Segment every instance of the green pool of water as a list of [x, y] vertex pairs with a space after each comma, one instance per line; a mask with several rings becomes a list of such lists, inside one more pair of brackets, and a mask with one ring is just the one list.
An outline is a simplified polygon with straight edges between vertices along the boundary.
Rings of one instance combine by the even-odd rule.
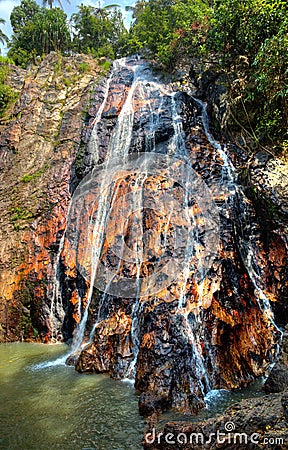
[[137, 450], [142, 448], [141, 443], [144, 427], [142, 418], [138, 415], [138, 399], [133, 386], [124, 382], [118, 382], [101, 375], [82, 375], [78, 373], [71, 367], [66, 366], [64, 362], [69, 349], [64, 345], [53, 345], [18, 343], [0, 344], [0, 385], [1, 425], [0, 448], [6, 450], [10, 449], [29, 450], [35, 449], [92, 450]]
[[[0, 344], [0, 448], [7, 450], [59, 449], [66, 450], [140, 450], [144, 429], [144, 422], [138, 413], [138, 398], [132, 384], [113, 380], [106, 376], [79, 374], [71, 367], [65, 365], [65, 360], [69, 350], [66, 345], [53, 345], [18, 343]], [[207, 395], [207, 409], [201, 410], [197, 417], [183, 416], [172, 411], [161, 415], [157, 428], [162, 428], [168, 420], [196, 421], [205, 419], [223, 411], [229, 405], [244, 398], [264, 395], [261, 389], [262, 381], [260, 380], [246, 389], [240, 389], [233, 392], [215, 391]]]

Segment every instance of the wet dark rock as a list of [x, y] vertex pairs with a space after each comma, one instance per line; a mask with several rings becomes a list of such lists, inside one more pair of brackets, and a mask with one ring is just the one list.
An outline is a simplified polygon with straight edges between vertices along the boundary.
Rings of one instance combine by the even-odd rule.
[[288, 422], [288, 392], [286, 391], [282, 397], [281, 399], [281, 403], [283, 408], [284, 414], [285, 417], [287, 422]]
[[196, 96], [206, 101], [207, 100], [210, 117], [212, 121], [213, 128], [217, 127], [224, 131], [230, 118], [230, 112], [228, 102], [227, 89], [226, 85], [228, 81], [227, 75], [224, 74], [216, 70], [208, 69], [200, 73], [202, 74], [197, 76], [197, 87]]
[[168, 422], [163, 429], [155, 428], [155, 424], [151, 424], [151, 428], [147, 429], [142, 443], [145, 450], [168, 450], [170, 447], [176, 450], [190, 450], [194, 449], [199, 450], [207, 449], [259, 450], [264, 447], [270, 450], [283, 450], [287, 448], [288, 437], [287, 416], [287, 393], [281, 398], [281, 394], [276, 394], [258, 398], [241, 401], [226, 409], [226, 411], [217, 417], [199, 422]]
[[197, 76], [195, 70], [191, 70], [189, 75], [191, 74], [194, 79], [198, 78], [198, 89], [197, 94], [196, 92], [197, 97], [205, 99], [206, 98], [207, 88], [211, 89], [211, 85], [216, 81], [219, 75], [219, 73], [210, 69], [208, 69], [201, 73], [201, 77]]
[[111, 107], [111, 108], [103, 113], [103, 117], [106, 118], [117, 118], [118, 116], [118, 111], [116, 107]]
[[253, 163], [257, 167], [261, 167], [265, 166], [271, 157], [267, 152], [261, 151], [262, 152], [258, 152], [255, 156], [254, 162], [251, 163], [253, 167]]
[[264, 389], [267, 392], [274, 393], [281, 392], [288, 387], [288, 365], [282, 364], [277, 363], [272, 370], [265, 384]]
[[157, 395], [152, 393], [148, 391], [149, 392], [144, 392], [140, 395], [139, 402], [139, 411], [142, 416], [147, 417], [151, 416], [154, 414], [158, 415], [159, 414], [163, 411], [167, 410], [172, 407], [171, 406], [171, 400], [166, 396]]
[[[167, 153], [167, 145], [176, 129], [173, 117], [176, 111], [185, 123], [183, 136], [193, 167], [213, 192], [213, 199], [219, 210], [220, 224], [220, 251], [208, 273], [201, 278], [202, 285], [191, 276], [185, 285], [175, 277], [175, 282], [153, 297], [140, 299], [136, 318], [132, 319], [135, 300], [129, 301], [110, 296], [106, 300], [96, 327], [93, 343], [81, 353], [77, 362], [77, 369], [81, 371], [107, 372], [115, 378], [126, 376], [132, 363], [136, 345], [132, 338], [132, 322], [137, 328], [137, 337], [135, 386], [140, 394], [140, 411], [145, 416], [158, 414], [160, 410], [172, 408], [185, 413], [196, 414], [204, 405], [204, 395], [211, 388], [233, 388], [248, 385], [270, 365], [274, 357], [278, 335], [259, 306], [259, 300], [253, 279], [253, 270], [259, 274], [259, 288], [263, 295], [277, 304], [279, 299], [274, 297], [263, 239], [253, 204], [240, 193], [234, 198], [221, 186], [228, 174], [223, 171], [224, 161], [205, 135], [201, 120], [201, 108], [191, 101], [187, 94], [176, 97], [172, 112], [170, 95], [161, 96], [155, 93], [148, 98], [136, 89], [133, 95], [133, 122], [129, 153], [156, 151], [163, 154]], [[101, 163], [108, 148], [109, 137], [117, 125], [114, 119], [105, 117], [105, 112], [120, 110], [128, 94], [131, 78], [124, 76], [125, 88], [121, 91], [119, 83], [123, 79], [119, 73], [110, 80], [110, 87], [101, 122], [97, 128], [99, 143], [98, 149]], [[141, 266], [142, 276], [152, 271], [159, 260], [156, 256], [158, 239], [154, 239], [154, 229], [163, 239], [163, 216], [144, 213], [143, 222], [147, 228], [146, 238], [152, 242], [147, 247], [148, 263]], [[128, 279], [136, 270], [132, 265], [121, 263], [108, 246], [104, 253], [106, 267], [118, 267]], [[128, 217], [135, 180], [129, 176], [121, 187], [120, 194], [124, 200], [122, 204], [122, 215]], [[88, 336], [98, 315], [99, 301], [93, 300], [90, 306], [86, 337]], [[155, 204], [159, 201], [159, 177], [149, 181]], [[126, 245], [134, 245], [136, 231], [128, 228], [124, 238]], [[250, 244], [254, 256], [250, 266], [245, 260], [245, 252]], [[178, 257], [169, 246], [169, 231], [165, 231], [167, 243], [167, 256]], [[184, 314], [179, 307], [180, 293], [185, 291]], [[113, 230], [107, 237], [107, 242], [116, 243], [117, 237]], [[189, 209], [197, 211], [197, 201], [190, 200]], [[94, 147], [86, 147], [86, 158]], [[219, 89], [219, 101], [225, 93]], [[203, 243], [199, 232], [199, 245]], [[162, 274], [160, 282], [168, 274]], [[97, 116], [96, 106], [93, 115]], [[103, 88], [100, 93], [103, 100]], [[122, 319], [117, 319], [119, 312]]]
[[264, 385], [263, 389], [267, 392], [272, 393], [276, 393], [281, 392], [288, 388], [288, 331], [286, 326], [283, 334], [280, 351], [278, 358]]

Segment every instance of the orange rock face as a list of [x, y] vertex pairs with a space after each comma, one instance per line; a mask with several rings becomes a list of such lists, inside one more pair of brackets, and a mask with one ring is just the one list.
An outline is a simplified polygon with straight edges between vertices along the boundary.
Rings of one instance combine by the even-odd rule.
[[[5, 340], [45, 338], [54, 339], [61, 336], [65, 305], [53, 304], [55, 293], [55, 280], [60, 257], [57, 253], [66, 224], [68, 207], [71, 196], [71, 189], [75, 176], [73, 169], [77, 152], [80, 145], [83, 113], [89, 100], [89, 91], [96, 79], [98, 70], [93, 60], [81, 56], [67, 59], [63, 58], [58, 72], [53, 70], [58, 62], [57, 54], [50, 54], [42, 63], [28, 74], [12, 68], [12, 73], [17, 78], [12, 84], [19, 87], [19, 98], [14, 107], [8, 125], [1, 124], [0, 154], [1, 204], [2, 214], [0, 220], [1, 257], [0, 282], [0, 316], [1, 320], [0, 339]], [[80, 76], [79, 67], [84, 58], [90, 69], [84, 76]], [[65, 255], [65, 264], [75, 276], [73, 262], [69, 260], [69, 255]], [[67, 87], [64, 82], [66, 76], [75, 78], [75, 83]], [[71, 290], [71, 295], [75, 302], [75, 293]]]

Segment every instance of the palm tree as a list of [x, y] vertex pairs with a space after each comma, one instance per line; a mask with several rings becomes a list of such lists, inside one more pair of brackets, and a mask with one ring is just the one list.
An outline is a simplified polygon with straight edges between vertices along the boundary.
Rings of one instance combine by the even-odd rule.
[[[111, 9], [117, 7], [121, 7], [117, 4], [113, 4], [105, 6], [102, 8], [100, 7], [100, 3], [99, 1], [99, 6], [98, 8], [94, 8], [95, 12], [95, 15], [100, 14], [98, 15], [103, 15], [103, 12], [108, 9]], [[53, 6], [54, 0], [42, 0], [43, 6], [45, 7], [48, 5], [51, 9]], [[63, 9], [62, 3], [61, 0], [57, 0], [62, 9]], [[70, 4], [70, 0], [66, 0], [68, 4]]]
[[100, 3], [99, 1], [99, 5], [98, 7], [94, 7], [93, 10], [94, 15], [96, 16], [98, 15], [102, 17], [106, 15], [106, 11], [107, 11], [111, 10], [109, 9], [120, 8], [120, 5], [116, 4], [112, 4], [105, 6], [101, 8]]
[[[43, 6], [46, 7], [48, 5], [51, 9], [53, 6], [54, 0], [42, 0]], [[61, 0], [57, 0], [59, 5], [63, 10], [63, 6]], [[70, 4], [70, 0], [66, 0], [68, 4]]]
[[[8, 38], [5, 34], [1, 29], [0, 27], [0, 41], [3, 45], [6, 42], [8, 42]], [[5, 24], [5, 20], [1, 18], [0, 19], [0, 24]]]

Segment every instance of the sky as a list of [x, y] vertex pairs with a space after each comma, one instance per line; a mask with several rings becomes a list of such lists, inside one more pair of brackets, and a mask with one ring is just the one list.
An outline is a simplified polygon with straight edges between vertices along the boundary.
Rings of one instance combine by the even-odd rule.
[[[65, 0], [61, 0], [62, 5], [64, 10], [69, 17], [74, 13], [78, 11], [77, 5], [83, 4], [87, 5], [98, 6], [100, 2], [101, 6], [112, 4], [118, 4], [123, 10], [123, 14], [126, 14], [125, 23], [128, 28], [131, 21], [131, 13], [125, 13], [124, 6], [130, 6], [135, 4], [135, 0], [96, 0], [95, 1], [89, 0], [70, 0], [70, 4]], [[3, 18], [6, 22], [6, 24], [1, 26], [2, 31], [9, 37], [12, 32], [9, 19], [12, 9], [16, 6], [20, 5], [21, 0], [0, 0], [0, 18]], [[5, 55], [7, 51], [6, 45], [1, 45], [0, 43], [1, 54]], [[38, 4], [42, 5], [41, 1], [37, 0]], [[56, 1], [54, 5], [59, 6]]]

